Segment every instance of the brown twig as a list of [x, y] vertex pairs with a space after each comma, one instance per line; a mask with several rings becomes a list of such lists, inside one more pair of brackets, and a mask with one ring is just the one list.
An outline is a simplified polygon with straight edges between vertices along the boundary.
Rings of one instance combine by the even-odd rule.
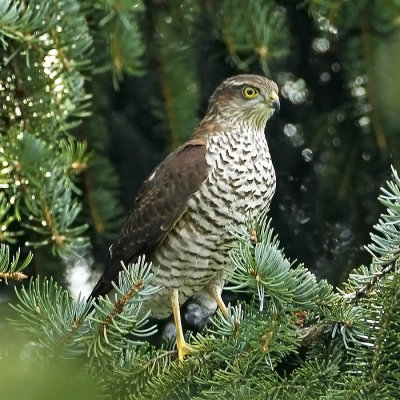
[[16, 281], [21, 281], [28, 278], [28, 276], [20, 272], [0, 272], [0, 279]]
[[300, 335], [304, 337], [303, 338], [301, 342], [301, 346], [304, 347], [308, 347], [312, 345], [314, 343], [320, 340], [327, 328], [329, 328], [330, 324], [324, 323], [320, 324], [316, 324], [312, 325], [302, 328], [299, 329]]
[[64, 335], [58, 344], [55, 350], [55, 354], [59, 355], [65, 346], [72, 337], [73, 335], [78, 329], [81, 326], [85, 319], [85, 317], [81, 317], [73, 322], [73, 323], [70, 330]]
[[127, 302], [132, 296], [138, 292], [143, 285], [143, 281], [142, 280], [138, 280], [125, 295], [118, 300], [115, 304], [113, 308], [102, 324], [99, 329], [99, 334], [101, 335], [107, 328], [111, 323], [116, 315], [120, 314], [123, 310]]
[[363, 298], [368, 297], [371, 290], [374, 285], [383, 277], [394, 269], [396, 265], [396, 261], [394, 261], [376, 273], [374, 275], [369, 282], [356, 291], [344, 294], [343, 298], [351, 302], [355, 302]]

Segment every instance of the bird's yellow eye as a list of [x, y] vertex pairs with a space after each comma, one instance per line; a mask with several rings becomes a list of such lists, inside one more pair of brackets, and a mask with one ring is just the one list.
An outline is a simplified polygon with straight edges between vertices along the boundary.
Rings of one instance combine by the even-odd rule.
[[242, 93], [243, 97], [247, 99], [251, 99], [255, 98], [258, 94], [258, 90], [256, 88], [249, 86], [247, 86], [242, 89]]

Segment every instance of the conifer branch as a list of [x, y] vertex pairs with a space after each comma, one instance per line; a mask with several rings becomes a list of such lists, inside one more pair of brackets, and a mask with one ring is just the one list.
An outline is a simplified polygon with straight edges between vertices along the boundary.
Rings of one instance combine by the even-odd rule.
[[285, 15], [271, 2], [268, 4], [261, 0], [257, 0], [250, 2], [246, 2], [235, 0], [224, 0], [221, 6], [213, 11], [215, 22], [219, 30], [220, 39], [225, 43], [230, 57], [233, 63], [241, 70], [247, 70], [253, 63], [258, 61], [263, 69], [264, 73], [268, 73], [268, 65], [272, 60], [283, 58], [287, 53], [284, 46], [280, 45], [286, 40], [288, 34], [285, 23]]
[[384, 278], [388, 275], [393, 272], [397, 272], [396, 265], [397, 263], [393, 262], [388, 265], [383, 267], [379, 265], [379, 270], [375, 271], [372, 276], [369, 276], [369, 281], [357, 290], [353, 292], [347, 293], [343, 293], [343, 299], [353, 302], [357, 303], [356, 302], [363, 298], [367, 298], [371, 295], [371, 291], [373, 291], [375, 287], [380, 280]]
[[369, 296], [379, 282], [392, 273], [398, 273], [398, 264], [400, 256], [400, 230], [397, 225], [400, 220], [400, 179], [396, 170], [392, 166], [392, 179], [386, 182], [386, 187], [381, 187], [381, 193], [378, 200], [387, 207], [386, 213], [382, 213], [378, 222], [374, 227], [376, 233], [371, 233], [372, 243], [364, 248], [373, 256], [372, 262], [369, 268], [362, 267], [354, 271], [350, 276], [350, 278], [345, 287], [347, 292], [342, 296], [347, 300], [354, 302]]
[[306, 348], [311, 346], [318, 342], [323, 338], [330, 326], [330, 325], [326, 323], [323, 323], [319, 324], [315, 324], [300, 328], [299, 331], [300, 336], [302, 337], [301, 346]]
[[20, 272], [0, 272], [0, 280], [2, 280], [3, 279], [7, 281], [8, 280], [20, 281], [24, 280], [28, 278], [28, 276]]
[[9, 280], [14, 281], [21, 281], [27, 279], [27, 275], [20, 271], [22, 271], [28, 266], [32, 259], [32, 255], [30, 252], [23, 262], [19, 264], [20, 252], [19, 248], [16, 253], [10, 261], [10, 250], [8, 245], [4, 244], [0, 244], [0, 281], [4, 280], [7, 283]]
[[150, 284], [153, 277], [151, 270], [151, 264], [146, 264], [143, 257], [138, 259], [137, 263], [126, 267], [122, 264], [122, 271], [119, 273], [118, 284], [112, 283], [116, 292], [115, 302], [111, 301], [108, 296], [100, 297], [94, 305], [95, 311], [87, 317], [92, 323], [92, 332], [82, 339], [88, 344], [88, 350], [89, 354], [93, 353], [96, 357], [103, 353], [110, 355], [114, 352], [119, 353], [131, 343], [137, 343], [141, 341], [132, 339], [132, 334], [139, 338], [149, 336], [155, 332], [154, 326], [150, 326], [146, 325], [150, 312], [142, 310], [142, 303], [146, 298], [159, 291], [159, 288]]
[[132, 287], [126, 294], [115, 302], [113, 308], [102, 324], [99, 329], [99, 334], [104, 332], [113, 321], [116, 315], [120, 314], [123, 310], [126, 304], [132, 297], [136, 295], [143, 286], [143, 282], [140, 278]]
[[71, 341], [78, 330], [82, 325], [84, 323], [84, 319], [85, 318], [81, 317], [76, 320], [75, 320], [71, 326], [71, 327], [66, 333], [59, 341], [54, 350], [55, 357], [61, 355], [67, 344]]

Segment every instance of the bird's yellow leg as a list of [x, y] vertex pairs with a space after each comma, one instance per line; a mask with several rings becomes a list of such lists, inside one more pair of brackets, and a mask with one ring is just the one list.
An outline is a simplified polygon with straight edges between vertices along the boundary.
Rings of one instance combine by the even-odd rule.
[[213, 284], [209, 286], [208, 287], [208, 292], [212, 298], [217, 304], [218, 308], [220, 309], [222, 313], [225, 318], [228, 318], [228, 310], [221, 296], [221, 288], [218, 286]]
[[179, 360], [183, 362], [185, 355], [190, 355], [192, 352], [190, 347], [185, 341], [182, 328], [180, 311], [179, 298], [179, 294], [178, 289], [173, 289], [171, 295], [171, 302], [174, 319], [176, 330], [176, 339], [178, 355]]
[[[220, 287], [214, 285], [210, 285], [212, 286], [209, 286], [208, 291], [211, 296], [216, 302], [218, 307], [221, 311], [225, 318], [228, 318], [228, 311], [226, 306], [223, 301], [221, 294], [221, 290]], [[235, 317], [234, 322], [234, 324], [237, 330], [239, 328], [240, 324], [240, 323]]]
[[225, 305], [221, 296], [221, 290], [218, 288], [214, 286], [211, 286], [209, 290], [209, 292], [211, 296], [216, 302], [218, 307], [221, 311], [225, 318], [229, 317], [228, 316], [228, 311], [226, 305]]

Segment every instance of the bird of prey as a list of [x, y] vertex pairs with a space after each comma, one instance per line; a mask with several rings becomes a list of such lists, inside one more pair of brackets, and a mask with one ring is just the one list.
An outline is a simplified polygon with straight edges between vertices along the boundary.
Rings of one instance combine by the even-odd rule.
[[275, 191], [276, 178], [265, 135], [265, 123], [280, 107], [277, 84], [264, 77], [256, 75], [237, 75], [227, 79], [220, 84], [210, 98], [206, 115], [187, 142], [168, 155], [152, 172], [140, 189], [126, 221], [118, 237], [110, 247], [103, 274], [93, 290], [91, 298], [106, 294], [112, 290], [111, 282], [116, 280], [121, 269], [121, 261], [125, 264], [135, 262], [141, 254], [151, 261], [156, 273], [153, 283], [162, 289], [145, 302], [144, 307], [152, 312], [152, 316], [159, 319], [174, 315], [178, 356], [181, 361], [186, 354], [190, 354], [190, 347], [185, 342], [181, 325], [180, 306], [189, 299], [196, 301], [211, 315], [218, 306], [226, 317], [227, 311], [221, 297], [227, 270], [233, 267], [229, 257], [229, 249], [234, 240], [232, 230], [245, 224], [248, 212], [255, 215], [268, 207]]

